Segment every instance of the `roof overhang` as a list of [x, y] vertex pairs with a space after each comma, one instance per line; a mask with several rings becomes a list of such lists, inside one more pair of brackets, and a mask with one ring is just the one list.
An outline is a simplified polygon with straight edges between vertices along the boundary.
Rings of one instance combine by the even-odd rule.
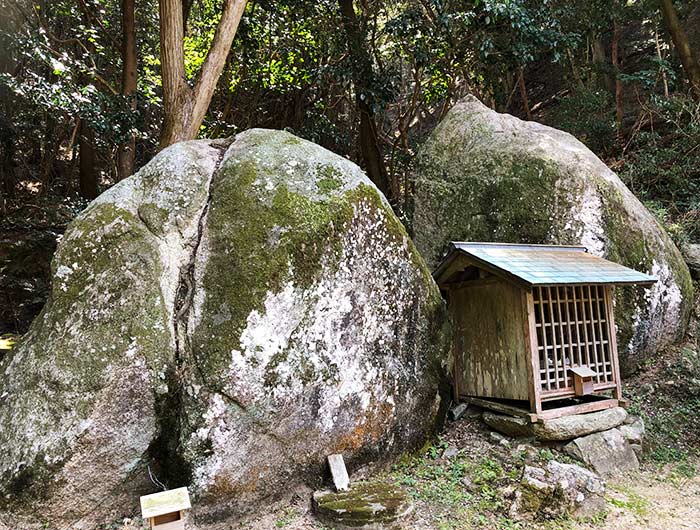
[[453, 242], [447, 255], [435, 270], [433, 276], [438, 284], [445, 284], [447, 280], [444, 276], [456, 259], [485, 270], [507, 281], [529, 290], [536, 286], [577, 285], [652, 285], [658, 278], [634, 270], [589, 253], [584, 246], [512, 244], [498, 243]]

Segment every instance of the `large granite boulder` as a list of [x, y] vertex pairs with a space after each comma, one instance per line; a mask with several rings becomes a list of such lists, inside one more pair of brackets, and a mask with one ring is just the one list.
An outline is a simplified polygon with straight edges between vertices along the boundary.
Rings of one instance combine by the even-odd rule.
[[88, 528], [135, 512], [139, 495], [157, 490], [150, 476], [170, 487], [188, 485], [194, 498], [197, 524], [210, 529], [230, 526], [232, 519], [302, 482], [319, 485], [328, 453], [343, 453], [350, 467], [381, 459], [421, 444], [445, 410], [440, 396], [449, 336], [442, 300], [428, 270], [387, 202], [355, 164], [284, 132], [255, 129], [238, 135], [233, 142], [196, 141], [178, 144], [163, 151], [140, 172], [104, 193], [69, 227], [54, 258], [52, 296], [24, 342], [0, 364], [0, 521], [14, 528], [55, 527]]
[[683, 257], [690, 271], [691, 275], [695, 280], [700, 279], [700, 244], [694, 243], [684, 243], [680, 248]]
[[414, 242], [430, 266], [436, 267], [450, 240], [493, 241], [521, 243], [583, 244], [590, 252], [658, 277], [660, 281], [649, 289], [629, 287], [617, 289], [616, 314], [622, 363], [628, 372], [644, 359], [683, 335], [692, 305], [692, 285], [688, 270], [678, 250], [658, 222], [603, 162], [570, 134], [533, 122], [526, 122], [512, 116], [494, 112], [469, 95], [452, 108], [423, 146], [418, 157], [415, 175], [416, 194], [413, 220]]

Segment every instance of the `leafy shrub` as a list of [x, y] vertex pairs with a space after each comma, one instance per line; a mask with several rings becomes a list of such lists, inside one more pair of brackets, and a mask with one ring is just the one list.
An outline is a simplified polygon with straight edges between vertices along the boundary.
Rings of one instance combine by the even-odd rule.
[[653, 200], [652, 208], [676, 239], [688, 239], [700, 242], [700, 104], [684, 96], [674, 96], [670, 98], [653, 98], [646, 110], [647, 116], [642, 125], [644, 129], [630, 140], [627, 156], [620, 172], [620, 176], [635, 194], [645, 200]]
[[592, 150], [600, 155], [605, 155], [614, 144], [615, 136], [615, 127], [614, 106], [611, 94], [603, 89], [592, 90], [587, 88], [581, 88], [561, 98], [558, 104], [548, 117], [548, 123], [554, 127], [567, 131], [575, 136]]

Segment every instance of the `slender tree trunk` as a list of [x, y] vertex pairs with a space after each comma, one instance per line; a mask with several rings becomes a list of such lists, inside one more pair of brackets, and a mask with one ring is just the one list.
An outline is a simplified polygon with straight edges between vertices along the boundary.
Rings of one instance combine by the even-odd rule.
[[[663, 57], [661, 49], [659, 36], [658, 29], [655, 29], [654, 33], [657, 56], [660, 62], [663, 60]], [[664, 89], [664, 95], [667, 99], [669, 96], [669, 90], [667, 77], [665, 69], [662, 68], [661, 73], [662, 80]]]
[[211, 46], [193, 87], [188, 86], [185, 74], [183, 39], [184, 35], [183, 9], [182, 0], [159, 0], [161, 44], [161, 64], [163, 91], [164, 121], [160, 143], [163, 148], [176, 142], [196, 138], [208, 108], [217, 83], [223, 69], [234, 37], [248, 0], [224, 0], [224, 8]]
[[659, 0], [660, 9], [666, 26], [670, 34], [675, 46], [678, 51], [685, 74], [690, 83], [693, 93], [696, 98], [700, 97], [700, 66], [695, 58], [686, 34], [679, 20], [672, 0]]
[[574, 58], [571, 48], [566, 47], [567, 56], [569, 60], [573, 77], [579, 87], [583, 87], [584, 84]]
[[[122, 0], [122, 59], [123, 63], [122, 76], [122, 94], [129, 99], [129, 107], [135, 111], [137, 107], [136, 100], [137, 78], [137, 50], [135, 36], [135, 0]], [[131, 134], [129, 140], [120, 146], [118, 151], [117, 168], [118, 181], [133, 174], [134, 170], [135, 150], [135, 136]]]
[[532, 116], [529, 104], [526, 85], [524, 78], [524, 74], [522, 65], [518, 69], [518, 73], [517, 77], [519, 90], [524, 112], [528, 120], [532, 120]]
[[612, 92], [614, 89], [614, 83], [609, 71], [609, 67], [606, 56], [604, 43], [600, 35], [594, 35], [593, 39], [591, 40], [592, 60], [597, 70], [598, 75], [602, 81], [602, 86], [606, 89]]
[[183, 16], [182, 4], [180, 0], [159, 0], [160, 28], [161, 68], [162, 81], [164, 114], [164, 121], [160, 144], [163, 148], [175, 142], [187, 139], [187, 122], [191, 119], [192, 103], [193, 96], [185, 78]]
[[15, 153], [15, 142], [14, 137], [9, 126], [5, 128], [2, 118], [0, 118], [0, 175], [2, 182], [4, 198], [13, 198], [15, 195], [15, 188], [16, 184], [14, 171], [15, 171], [14, 155]]
[[622, 82], [620, 78], [619, 53], [619, 46], [621, 35], [620, 26], [616, 18], [613, 21], [613, 36], [611, 50], [611, 59], [615, 75], [615, 91], [616, 123], [617, 139], [619, 144], [622, 145], [624, 141], [623, 127], [624, 109]]
[[357, 109], [360, 115], [359, 144], [365, 168], [369, 177], [391, 202], [396, 195], [390, 186], [387, 172], [381, 151], [377, 126], [373, 106], [373, 99], [370, 88], [373, 75], [371, 59], [368, 51], [355, 14], [353, 0], [338, 0], [340, 10], [347, 38], [350, 60], [353, 64], [353, 83], [355, 88]]
[[80, 159], [79, 162], [79, 188], [81, 196], [91, 200], [98, 196], [97, 186], [96, 155], [95, 146], [95, 139], [94, 130], [84, 122], [82, 122], [79, 138]]

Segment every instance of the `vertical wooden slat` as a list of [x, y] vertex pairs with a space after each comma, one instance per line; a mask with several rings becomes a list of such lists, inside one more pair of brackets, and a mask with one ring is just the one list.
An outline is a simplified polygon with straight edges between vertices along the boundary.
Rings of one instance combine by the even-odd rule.
[[557, 352], [557, 348], [558, 346], [556, 336], [556, 331], [554, 328], [554, 316], [551, 287], [547, 287], [548, 293], [548, 304], [549, 310], [552, 347], [552, 354], [554, 365], [555, 384], [557, 389], [561, 388], [559, 370], [559, 356]]
[[583, 359], [581, 349], [581, 340], [579, 328], [579, 320], [577, 304], [578, 304], [577, 290], [577, 286], [572, 286], [572, 296], [574, 316], [574, 325], [576, 337], [576, 345], [578, 358], [577, 361], [577, 365], [579, 366], [583, 365]]
[[589, 341], [588, 336], [587, 320], [586, 316], [585, 301], [585, 295], [584, 288], [582, 285], [579, 290], [580, 297], [579, 297], [581, 312], [581, 320], [584, 336], [585, 361], [585, 365], [592, 368], [591, 363], [591, 354]]
[[551, 384], [549, 371], [547, 347], [548, 343], [546, 335], [544, 312], [543, 307], [544, 303], [542, 295], [542, 287], [536, 287], [537, 292], [539, 299], [539, 309], [542, 339], [543, 357], [545, 376], [546, 389], [551, 391]]
[[540, 395], [541, 391], [541, 380], [538, 345], [533, 293], [524, 291], [522, 299], [523, 301], [523, 310], [526, 317], [524, 321], [526, 337], [526, 344], [529, 344], [530, 352], [530, 357], [528, 365], [529, 389], [529, 399], [531, 412], [538, 413], [542, 411]]
[[592, 349], [594, 360], [595, 367], [594, 370], [596, 373], [596, 383], [601, 381], [600, 371], [601, 371], [600, 365], [599, 354], [596, 337], [596, 329], [594, 316], [593, 309], [592, 294], [590, 285], [587, 286], [588, 300], [587, 300], [590, 313], [590, 317], [589, 321], [590, 325], [590, 334], [592, 338]]
[[616, 386], [613, 392], [613, 397], [617, 399], [622, 399], [621, 385], [621, 381], [619, 373], [619, 363], [617, 347], [615, 324], [614, 323], [614, 313], [612, 291], [612, 286], [605, 286], [605, 299], [606, 317], [608, 329], [608, 340], [610, 348], [610, 357], [611, 361], [613, 382], [615, 382]]
[[608, 369], [606, 365], [609, 359], [609, 349], [606, 353], [606, 346], [603, 342], [603, 329], [601, 321], [603, 317], [600, 310], [601, 308], [601, 302], [603, 298], [603, 290], [602, 286], [596, 286], [596, 306], [598, 315], [597, 316], [597, 325], [600, 338], [599, 340], [602, 365], [601, 363], [603, 374], [603, 382], [606, 382], [610, 380], [607, 374]]
[[555, 286], [554, 288], [556, 292], [556, 302], [558, 321], [558, 326], [560, 342], [561, 365], [563, 370], [562, 379], [563, 377], [563, 385], [565, 388], [569, 386], [566, 359], [565, 347], [566, 345], [570, 351], [570, 341], [568, 345], [564, 338], [563, 329], [564, 321], [563, 323], [561, 303], [562, 304], [559, 292], [559, 287]]

